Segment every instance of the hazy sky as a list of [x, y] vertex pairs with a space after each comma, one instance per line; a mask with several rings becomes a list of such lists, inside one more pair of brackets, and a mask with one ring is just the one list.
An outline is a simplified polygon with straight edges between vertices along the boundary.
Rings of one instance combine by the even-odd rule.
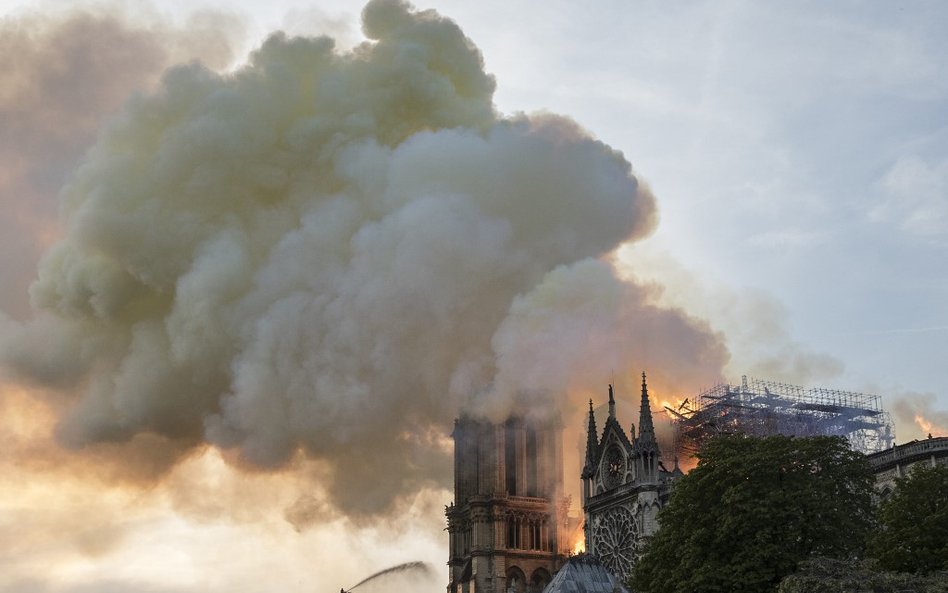
[[[566, 115], [622, 154], [655, 196], [660, 220], [653, 236], [619, 252], [624, 274], [665, 287], [657, 302], [685, 310], [723, 335], [731, 356], [724, 373], [732, 383], [744, 375], [879, 394], [897, 421], [899, 442], [948, 430], [945, 354], [948, 350], [948, 77], [948, 7], [942, 2], [859, 2], [772, 4], [749, 2], [605, 2], [589, 5], [555, 0], [547, 2], [418, 2], [454, 20], [482, 52], [486, 70], [496, 77], [495, 107], [503, 114], [543, 111]], [[53, 414], [19, 386], [3, 390], [0, 447], [17, 452], [0, 466], [0, 593], [79, 591], [313, 591], [351, 585], [369, 572], [403, 561], [427, 560], [439, 571], [426, 590], [441, 591], [445, 546], [441, 508], [451, 497], [437, 488], [418, 497], [390, 525], [356, 526], [307, 497], [308, 480], [320, 477], [320, 464], [299, 460], [280, 474], [238, 472], [213, 448], [190, 456], [157, 486], [142, 488], [130, 479], [114, 480], [108, 461], [57, 450], [49, 438]], [[137, 33], [102, 32], [94, 87], [68, 79], [76, 48], [55, 52], [61, 29], [38, 50], [15, 32], [27, 31], [36, 39], [77, 2], [0, 2], [0, 53], [29, 56], [16, 64], [0, 60], [0, 196], [2, 241], [0, 307], [11, 320], [29, 319], [27, 293], [39, 257], [60, 235], [55, 195], [102, 123], [133, 91], [152, 89], [165, 66], [198, 57], [217, 70], [235, 68], [272, 30], [331, 35], [343, 48], [361, 42], [360, 2], [266, 2], [126, 2], [106, 8]]]

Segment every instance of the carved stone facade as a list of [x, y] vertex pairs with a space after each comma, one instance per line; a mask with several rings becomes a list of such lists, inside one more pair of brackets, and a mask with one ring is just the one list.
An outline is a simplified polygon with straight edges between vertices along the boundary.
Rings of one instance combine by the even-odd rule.
[[932, 465], [948, 465], [948, 437], [930, 437], [926, 439], [912, 441], [868, 456], [869, 462], [875, 474], [877, 492], [882, 499], [886, 499], [894, 491], [896, 484], [896, 479], [907, 476], [912, 466], [921, 463]]
[[463, 416], [456, 421], [453, 436], [455, 443], [455, 502], [446, 508], [449, 537], [449, 593], [540, 593], [549, 582], [564, 560], [568, 547], [567, 537], [569, 500], [562, 497], [563, 474], [561, 429], [557, 424], [537, 425], [514, 418], [500, 425]]
[[597, 556], [604, 565], [622, 581], [628, 577], [645, 540], [658, 530], [657, 515], [668, 496], [671, 482], [683, 473], [677, 466], [669, 473], [660, 462], [661, 457], [655, 434], [648, 396], [645, 374], [643, 373], [638, 438], [632, 425], [628, 437], [616, 419], [613, 387], [609, 385], [609, 413], [599, 439], [591, 400], [588, 420], [585, 465], [582, 471], [582, 496], [586, 551]]

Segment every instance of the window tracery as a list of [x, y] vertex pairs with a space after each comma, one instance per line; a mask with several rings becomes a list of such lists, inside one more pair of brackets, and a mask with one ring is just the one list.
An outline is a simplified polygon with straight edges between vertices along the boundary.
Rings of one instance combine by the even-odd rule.
[[609, 510], [595, 523], [593, 533], [594, 549], [600, 560], [612, 573], [623, 578], [630, 574], [636, 558], [636, 542], [639, 530], [634, 517], [628, 508], [618, 507]]

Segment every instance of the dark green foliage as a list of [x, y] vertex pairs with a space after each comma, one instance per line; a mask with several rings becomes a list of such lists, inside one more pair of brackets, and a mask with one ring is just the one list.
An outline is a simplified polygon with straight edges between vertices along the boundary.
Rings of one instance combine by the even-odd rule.
[[925, 463], [920, 463], [914, 466], [907, 477], [898, 479], [893, 494], [879, 507], [879, 528], [869, 541], [869, 555], [878, 559], [880, 566], [888, 570], [925, 573], [936, 570], [948, 571], [948, 466], [931, 466]]
[[861, 551], [872, 519], [872, 474], [864, 455], [851, 450], [844, 439], [836, 437], [795, 438], [780, 436], [754, 438], [737, 435], [720, 437], [707, 443], [700, 454], [698, 466], [677, 482], [670, 500], [659, 516], [660, 528], [647, 547], [632, 576], [631, 586], [638, 593], [719, 593], [772, 592], [782, 578], [794, 571], [800, 561], [813, 556], [848, 557]]
[[845, 561], [820, 558], [802, 562], [797, 572], [784, 578], [777, 589], [778, 593], [948, 593], [948, 573], [934, 573], [927, 576], [880, 571], [873, 561]]

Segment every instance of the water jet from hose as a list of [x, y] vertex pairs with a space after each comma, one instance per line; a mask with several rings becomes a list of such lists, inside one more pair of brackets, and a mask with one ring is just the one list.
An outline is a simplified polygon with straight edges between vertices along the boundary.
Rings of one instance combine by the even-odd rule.
[[371, 575], [350, 588], [341, 590], [340, 593], [350, 593], [355, 589], [369, 582], [382, 577], [401, 573], [412, 572], [416, 572], [426, 575], [432, 574], [432, 569], [427, 563], [419, 561], [415, 561], [402, 564], [382, 570]]

